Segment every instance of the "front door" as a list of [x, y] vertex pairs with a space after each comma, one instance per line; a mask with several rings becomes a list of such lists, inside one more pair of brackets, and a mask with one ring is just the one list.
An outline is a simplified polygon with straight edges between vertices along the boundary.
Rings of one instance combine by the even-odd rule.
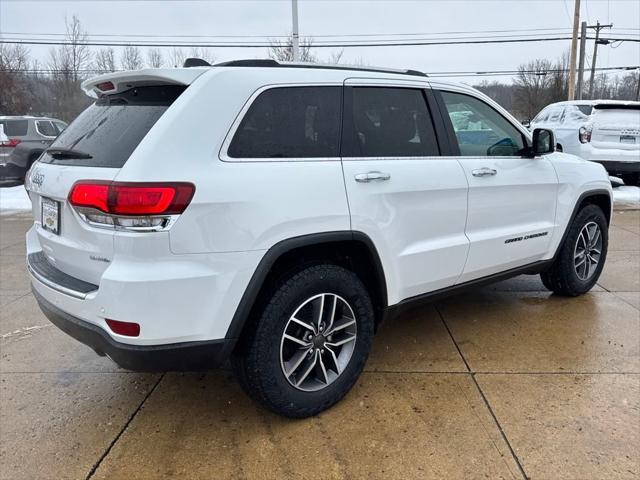
[[464, 171], [469, 185], [468, 214], [465, 232], [470, 242], [468, 259], [458, 283], [462, 283], [532, 263], [541, 259], [548, 250], [555, 227], [555, 217], [558, 182], [555, 170], [550, 161], [544, 157], [526, 158], [521, 155], [528, 142], [523, 132], [495, 108], [481, 99], [462, 92], [441, 91], [441, 98], [460, 150], [458, 160]]
[[373, 86], [360, 78], [346, 81], [342, 161], [353, 230], [363, 232], [371, 238], [377, 247], [386, 275], [389, 304], [454, 284], [462, 272], [468, 249], [468, 242], [464, 232], [467, 211], [467, 182], [463, 169], [455, 159], [441, 156], [426, 95], [428, 84], [386, 84], [377, 79]]

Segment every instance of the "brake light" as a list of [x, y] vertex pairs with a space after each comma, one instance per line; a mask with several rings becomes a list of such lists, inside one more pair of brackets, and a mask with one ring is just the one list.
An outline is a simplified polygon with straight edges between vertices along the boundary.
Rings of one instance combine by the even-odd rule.
[[8, 141], [0, 142], [0, 146], [5, 147], [16, 147], [19, 143], [20, 145], [21, 141], [20, 139], [14, 139], [9, 139]]
[[138, 337], [140, 333], [140, 325], [136, 323], [130, 322], [126, 322], [109, 319], [105, 319], [107, 324], [113, 332], [120, 335], [134, 337]]
[[592, 127], [588, 126], [581, 126], [579, 130], [579, 140], [582, 144], [587, 143], [591, 141], [592, 131]]
[[105, 81], [107, 82], [103, 82], [96, 85], [97, 88], [102, 91], [107, 91], [114, 90], [115, 88], [114, 84], [110, 81]]
[[88, 181], [80, 181], [74, 185], [69, 195], [69, 201], [72, 206], [93, 209], [111, 215], [135, 216], [173, 215], [183, 213], [189, 204], [195, 191], [195, 185], [182, 182], [166, 183], [131, 183]]

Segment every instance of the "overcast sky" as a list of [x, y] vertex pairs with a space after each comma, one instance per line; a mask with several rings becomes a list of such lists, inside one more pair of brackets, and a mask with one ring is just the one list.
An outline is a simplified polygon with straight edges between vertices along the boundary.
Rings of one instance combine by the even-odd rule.
[[[158, 1], [150, 0], [108, 1], [0, 0], [0, 34], [6, 38], [19, 33], [64, 33], [65, 17], [78, 16], [88, 34], [153, 35], [245, 35], [270, 37], [291, 33], [291, 1], [287, 0], [184, 1]], [[559, 28], [569, 31], [572, 25], [573, 0], [420, 0], [415, 1], [299, 0], [300, 35], [322, 40], [336, 40], [323, 35], [386, 34], [400, 34], [500, 30], [520, 30], [524, 33], [539, 34], [545, 31], [530, 32], [534, 29]], [[570, 41], [519, 44], [346, 48], [342, 63], [362, 62], [371, 65], [418, 69], [428, 72], [506, 70], [516, 69], [519, 64], [537, 58], [555, 59], [570, 48]], [[640, 36], [640, 0], [582, 0], [582, 19], [591, 22], [613, 23], [616, 29], [636, 29], [625, 31], [626, 35]], [[640, 65], [640, 43], [624, 42], [616, 48], [600, 47], [598, 66]], [[220, 49], [215, 50], [216, 61], [223, 61], [238, 58], [267, 57], [267, 49]], [[46, 63], [49, 47], [32, 46], [30, 51]], [[315, 53], [321, 58], [327, 58], [332, 50], [318, 49]], [[587, 51], [589, 62], [593, 46], [591, 41]], [[469, 78], [462, 81], [477, 82], [479, 78]], [[510, 77], [497, 77], [506, 81]], [[426, 35], [415, 38], [430, 38]]]

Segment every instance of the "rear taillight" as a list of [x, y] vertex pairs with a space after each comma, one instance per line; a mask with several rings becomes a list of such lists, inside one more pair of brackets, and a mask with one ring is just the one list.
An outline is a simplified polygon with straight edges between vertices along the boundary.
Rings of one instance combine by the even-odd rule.
[[587, 143], [591, 141], [592, 131], [592, 127], [588, 126], [581, 126], [579, 130], [579, 140], [582, 144]]
[[10, 139], [6, 141], [2, 142], [0, 142], [0, 146], [3, 147], [16, 147], [19, 143], [20, 145], [21, 141], [22, 140], [18, 139], [13, 138], [15, 139]]
[[172, 217], [183, 213], [189, 204], [195, 191], [195, 186], [190, 183], [180, 182], [158, 183], [135, 183], [92, 181], [79, 181], [73, 186], [69, 195], [69, 203], [89, 222], [98, 226], [117, 227], [133, 230], [159, 230], [167, 227]]

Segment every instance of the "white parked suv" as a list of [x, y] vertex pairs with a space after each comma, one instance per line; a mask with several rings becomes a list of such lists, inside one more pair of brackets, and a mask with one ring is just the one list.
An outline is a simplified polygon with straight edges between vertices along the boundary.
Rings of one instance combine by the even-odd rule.
[[621, 176], [627, 184], [638, 185], [640, 178], [640, 102], [632, 102], [605, 100], [580, 100], [555, 103], [544, 108], [531, 122], [531, 128], [543, 128], [552, 130], [555, 135], [559, 150], [576, 155], [586, 160], [601, 163], [611, 175]]
[[83, 88], [98, 99], [63, 132], [29, 172], [26, 185], [33, 204], [34, 225], [27, 234], [27, 261], [35, 296], [47, 317], [62, 330], [128, 369], [148, 371], [209, 368], [229, 358], [241, 384], [251, 396], [278, 413], [294, 417], [311, 416], [333, 405], [351, 388], [362, 371], [378, 324], [407, 308], [470, 287], [524, 273], [541, 273], [544, 284], [557, 294], [573, 296], [587, 292], [597, 281], [606, 260], [612, 189], [603, 166], [554, 151], [553, 133], [542, 129], [531, 134], [496, 103], [470, 87], [433, 80], [418, 72], [287, 64], [259, 59], [191, 68], [145, 70], [107, 74], [84, 82]]

